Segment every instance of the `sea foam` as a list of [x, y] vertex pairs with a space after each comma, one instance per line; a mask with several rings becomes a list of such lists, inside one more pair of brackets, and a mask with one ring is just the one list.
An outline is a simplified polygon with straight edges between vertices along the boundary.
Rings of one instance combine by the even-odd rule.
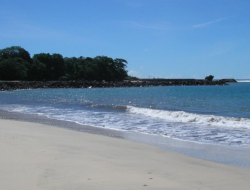
[[127, 106], [127, 109], [129, 113], [138, 114], [154, 118], [162, 119], [171, 122], [191, 123], [196, 124], [219, 127], [236, 128], [250, 129], [250, 119], [244, 118], [240, 118], [226, 117], [210, 115], [203, 115], [185, 112], [183, 111], [173, 111], [161, 110], [145, 108], [140, 108], [131, 106]]
[[240, 82], [249, 82], [250, 84], [250, 79], [238, 79], [235, 81]]

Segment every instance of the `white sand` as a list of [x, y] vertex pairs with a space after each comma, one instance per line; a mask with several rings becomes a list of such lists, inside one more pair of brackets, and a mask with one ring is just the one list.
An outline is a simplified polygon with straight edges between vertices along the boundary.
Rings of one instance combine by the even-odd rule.
[[250, 170], [233, 167], [202, 160], [176, 153], [165, 151], [156, 147], [103, 136], [77, 132], [34, 123], [0, 120], [0, 190], [44, 190], [109, 190], [134, 190], [147, 189], [156, 190], [160, 189], [165, 190], [207, 190], [250, 190]]

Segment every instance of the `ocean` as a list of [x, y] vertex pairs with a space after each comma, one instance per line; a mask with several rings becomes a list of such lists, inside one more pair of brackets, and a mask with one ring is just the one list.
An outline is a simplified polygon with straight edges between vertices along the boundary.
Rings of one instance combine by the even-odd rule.
[[0, 109], [6, 111], [47, 117], [58, 120], [74, 122], [79, 124], [121, 131], [126, 131], [170, 138], [181, 141], [187, 141], [195, 143], [205, 144], [222, 145], [234, 147], [245, 147], [250, 148], [250, 80], [239, 80], [239, 83], [232, 83], [226, 86], [176, 86], [154, 87], [109, 88], [75, 89], [42, 89], [28, 90], [6, 91], [0, 92]]

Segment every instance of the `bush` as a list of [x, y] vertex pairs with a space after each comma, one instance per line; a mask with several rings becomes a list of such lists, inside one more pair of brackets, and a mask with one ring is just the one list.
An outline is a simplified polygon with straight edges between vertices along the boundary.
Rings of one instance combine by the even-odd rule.
[[124, 79], [127, 80], [139, 80], [139, 78], [131, 76], [128, 76]]
[[213, 75], [208, 75], [210, 76], [205, 77], [205, 80], [212, 81], [214, 77]]

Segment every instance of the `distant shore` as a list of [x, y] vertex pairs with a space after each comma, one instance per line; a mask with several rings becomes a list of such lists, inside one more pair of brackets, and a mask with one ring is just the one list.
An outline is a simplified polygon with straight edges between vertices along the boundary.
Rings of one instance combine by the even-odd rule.
[[125, 87], [139, 87], [162, 86], [192, 86], [215, 85], [227, 85], [227, 82], [235, 82], [234, 79], [226, 79], [210, 81], [198, 79], [138, 79], [140, 80], [136, 80], [130, 81], [132, 80], [116, 81], [88, 81], [84, 80], [68, 81], [4, 81], [0, 82], [0, 91], [10, 90], [27, 89], [50, 88], [102, 88]]

